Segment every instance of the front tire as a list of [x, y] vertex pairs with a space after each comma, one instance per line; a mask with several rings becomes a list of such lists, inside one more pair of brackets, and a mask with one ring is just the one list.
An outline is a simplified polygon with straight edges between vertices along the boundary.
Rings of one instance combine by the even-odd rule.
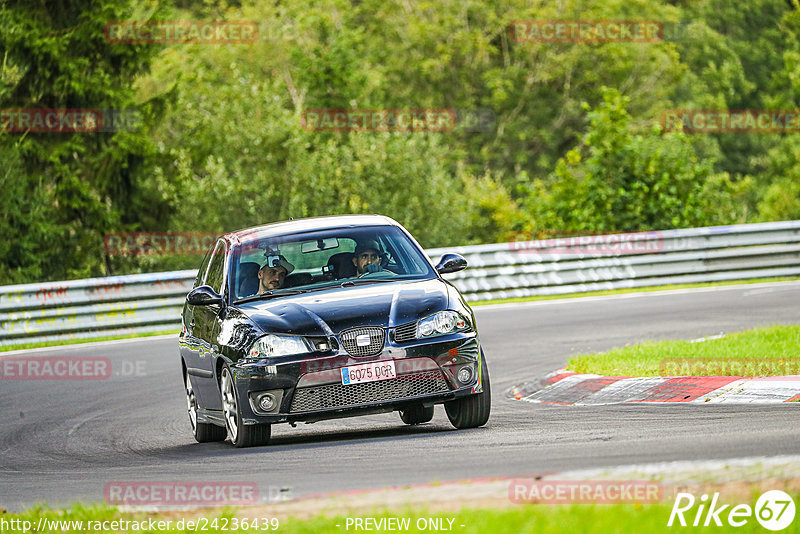
[[188, 414], [194, 437], [198, 443], [224, 441], [227, 434], [225, 428], [209, 423], [197, 422], [197, 411], [198, 407], [197, 400], [191, 381], [190, 375], [187, 373], [185, 377], [185, 385], [187, 400]]
[[240, 404], [240, 400], [233, 381], [233, 377], [229, 368], [226, 364], [222, 369], [220, 388], [227, 436], [233, 446], [238, 448], [265, 445], [269, 442], [271, 431], [271, 424], [244, 425]]
[[434, 407], [432, 406], [426, 407], [420, 404], [399, 411], [401, 419], [405, 424], [414, 425], [430, 422], [434, 415]]
[[483, 353], [481, 350], [481, 380], [483, 387], [483, 392], [445, 403], [445, 408], [448, 418], [453, 426], [458, 429], [473, 428], [483, 426], [489, 419], [491, 408], [491, 392], [489, 374]]

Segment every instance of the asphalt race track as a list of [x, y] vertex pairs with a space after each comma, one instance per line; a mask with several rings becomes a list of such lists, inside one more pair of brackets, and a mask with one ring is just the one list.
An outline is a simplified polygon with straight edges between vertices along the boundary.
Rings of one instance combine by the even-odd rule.
[[110, 357], [113, 371], [110, 379], [86, 381], [0, 380], [0, 506], [16, 511], [35, 502], [64, 505], [74, 501], [102, 502], [105, 483], [127, 481], [244, 481], [257, 483], [263, 497], [271, 487], [290, 487], [292, 495], [482, 477], [537, 473], [648, 462], [800, 454], [798, 427], [800, 403], [780, 405], [620, 405], [585, 407], [537, 405], [510, 400], [505, 393], [511, 386], [562, 367], [571, 354], [604, 349], [649, 339], [688, 339], [759, 326], [800, 323], [800, 282], [792, 282], [553, 301], [475, 308], [494, 388], [492, 415], [487, 427], [457, 432], [450, 425], [440, 406], [432, 423], [416, 427], [405, 427], [396, 413], [297, 426], [275, 425], [270, 447], [237, 450], [224, 443], [196, 444], [190, 433], [175, 337], [39, 350], [33, 355]]

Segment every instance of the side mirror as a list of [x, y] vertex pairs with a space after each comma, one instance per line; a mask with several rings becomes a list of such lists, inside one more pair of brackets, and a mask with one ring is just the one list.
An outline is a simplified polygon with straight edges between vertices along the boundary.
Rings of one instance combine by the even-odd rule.
[[440, 261], [435, 268], [439, 274], [445, 274], [457, 272], [463, 270], [467, 267], [467, 260], [459, 254], [449, 253], [444, 255], [443, 255]]
[[221, 296], [217, 293], [208, 285], [203, 285], [194, 289], [187, 295], [186, 300], [188, 304], [198, 306], [222, 305], [223, 300]]

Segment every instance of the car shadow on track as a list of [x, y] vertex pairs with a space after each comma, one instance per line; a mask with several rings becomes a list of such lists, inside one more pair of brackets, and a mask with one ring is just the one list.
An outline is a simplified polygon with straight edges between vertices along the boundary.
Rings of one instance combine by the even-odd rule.
[[273, 436], [269, 444], [269, 448], [284, 448], [288, 446], [295, 447], [299, 445], [319, 445], [336, 442], [370, 442], [400, 439], [408, 439], [442, 433], [453, 432], [454, 428], [443, 425], [431, 424], [424, 424], [420, 425], [392, 427], [388, 428], [344, 429], [327, 429], [314, 432], [312, 428], [296, 433], [289, 433], [278, 436]]
[[384, 428], [344, 429], [327, 429], [314, 432], [310, 429], [296, 433], [291, 432], [295, 429], [284, 430], [281, 435], [273, 436], [268, 445], [250, 448], [236, 449], [226, 442], [209, 443], [201, 444], [193, 443], [162, 449], [162, 452], [195, 455], [201, 455], [205, 458], [218, 455], [229, 455], [234, 452], [238, 454], [274, 453], [288, 451], [296, 452], [321, 448], [335, 447], [346, 444], [377, 444], [391, 441], [415, 439], [446, 434], [459, 431], [444, 424], [425, 424], [421, 425]]

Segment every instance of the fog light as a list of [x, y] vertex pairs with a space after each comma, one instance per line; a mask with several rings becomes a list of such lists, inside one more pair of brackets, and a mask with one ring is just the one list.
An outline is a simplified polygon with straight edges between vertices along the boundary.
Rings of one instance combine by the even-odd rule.
[[473, 372], [471, 366], [465, 366], [460, 369], [457, 374], [457, 378], [460, 382], [465, 384], [470, 382], [473, 377]]
[[267, 393], [259, 396], [258, 401], [259, 407], [262, 411], [267, 412], [272, 411], [276, 404], [276, 400], [274, 395]]

